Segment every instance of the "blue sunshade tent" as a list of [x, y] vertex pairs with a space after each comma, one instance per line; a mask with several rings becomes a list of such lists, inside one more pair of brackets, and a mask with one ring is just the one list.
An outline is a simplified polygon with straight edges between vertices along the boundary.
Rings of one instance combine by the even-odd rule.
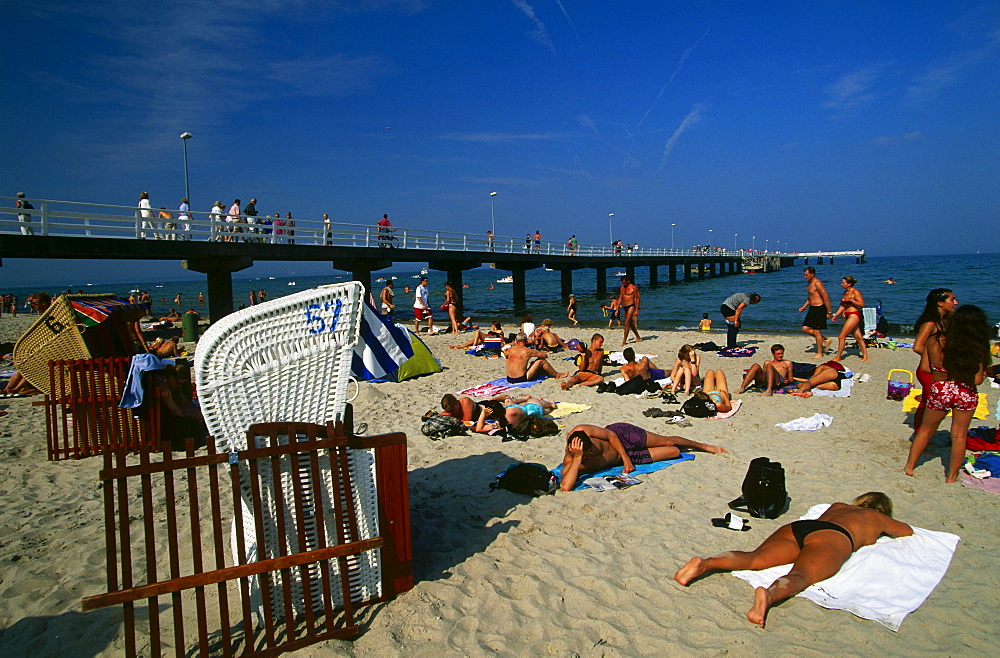
[[414, 350], [411, 344], [410, 333], [404, 328], [397, 326], [378, 313], [370, 303], [366, 300], [363, 306], [359, 341], [354, 349], [351, 371], [353, 376], [358, 380], [391, 379], [401, 366], [414, 356]]

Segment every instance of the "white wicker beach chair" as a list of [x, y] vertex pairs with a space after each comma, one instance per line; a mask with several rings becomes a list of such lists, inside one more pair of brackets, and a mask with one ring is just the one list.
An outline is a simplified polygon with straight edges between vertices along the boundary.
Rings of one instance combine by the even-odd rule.
[[[195, 361], [197, 390], [204, 418], [220, 452], [247, 449], [247, 429], [255, 423], [282, 422], [324, 423], [344, 418], [354, 345], [358, 342], [364, 287], [356, 281], [299, 292], [239, 311], [216, 321], [199, 341]], [[351, 491], [361, 540], [379, 536], [374, 451], [370, 450], [350, 450]], [[275, 505], [275, 496], [294, 497], [292, 462], [282, 462], [279, 477], [267, 479], [265, 531], [265, 546], [247, 546], [263, 559], [311, 549], [309, 536], [302, 547], [294, 536], [286, 546], [279, 546], [277, 527], [276, 509], [285, 508], [285, 515], [294, 513], [294, 505]], [[382, 596], [379, 557], [377, 550], [361, 555], [350, 566], [351, 600], [360, 604]], [[323, 487], [327, 493], [320, 498], [329, 499], [335, 487], [344, 490], [328, 468], [321, 472], [318, 484], [305, 466], [299, 465], [297, 478], [304, 487]], [[292, 585], [296, 600], [301, 600], [301, 575], [294, 571]], [[254, 528], [249, 505], [244, 504], [244, 528]], [[317, 610], [322, 604], [319, 587], [312, 586]], [[326, 537], [338, 536], [334, 527], [326, 527]], [[280, 614], [282, 607], [276, 600], [271, 608]], [[244, 477], [244, 497], [250, 493]], [[310, 580], [319, 577], [318, 571], [310, 574]], [[273, 588], [272, 598], [280, 595], [277, 588]], [[333, 514], [323, 514], [332, 524]]]
[[874, 307], [862, 307], [863, 335], [864, 339], [875, 339], [877, 320], [877, 309]]

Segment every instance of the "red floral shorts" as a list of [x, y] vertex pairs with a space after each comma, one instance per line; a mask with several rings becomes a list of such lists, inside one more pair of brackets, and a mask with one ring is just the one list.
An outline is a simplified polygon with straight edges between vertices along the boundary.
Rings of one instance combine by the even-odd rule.
[[934, 381], [928, 390], [926, 407], [937, 410], [951, 410], [974, 411], [978, 404], [978, 395], [976, 389], [962, 382], [948, 381]]

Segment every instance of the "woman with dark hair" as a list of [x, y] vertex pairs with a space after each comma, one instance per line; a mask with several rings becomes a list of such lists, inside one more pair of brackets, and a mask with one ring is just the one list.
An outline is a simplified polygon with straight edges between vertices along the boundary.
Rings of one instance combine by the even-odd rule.
[[952, 315], [943, 331], [935, 332], [926, 342], [927, 358], [934, 382], [923, 393], [926, 403], [926, 409], [920, 426], [913, 439], [904, 470], [904, 474], [912, 476], [917, 461], [948, 412], [952, 412], [951, 435], [951, 450], [946, 483], [957, 481], [958, 473], [964, 461], [968, 429], [978, 402], [977, 386], [983, 381], [986, 369], [992, 362], [989, 345], [991, 329], [984, 313], [978, 306], [966, 305], [958, 308]]
[[[926, 298], [925, 308], [914, 325], [917, 333], [912, 350], [920, 356], [920, 362], [916, 373], [916, 377], [924, 392], [928, 391], [933, 382], [933, 378], [929, 364], [926, 348], [926, 343], [932, 335], [943, 331], [948, 317], [954, 312], [958, 302], [950, 289], [938, 288], [930, 291]], [[921, 425], [926, 405], [926, 395], [922, 395], [919, 405], [914, 415], [913, 424], [914, 430], [918, 430]]]
[[496, 400], [490, 400], [479, 403], [483, 410], [472, 429], [473, 432], [488, 434], [498, 429], [507, 429], [509, 426], [506, 416], [505, 409], [501, 402]]
[[841, 300], [840, 307], [830, 320], [835, 322], [838, 316], [843, 315], [844, 319], [844, 325], [838, 338], [839, 343], [837, 356], [833, 360], [838, 362], [842, 359], [846, 344], [847, 337], [852, 334], [857, 341], [862, 355], [861, 361], [869, 361], [867, 349], [861, 329], [862, 312], [861, 310], [864, 306], [864, 299], [860, 291], [855, 288], [856, 280], [853, 276], [845, 276], [841, 281], [841, 285], [845, 292]]
[[454, 335], [460, 333], [457, 303], [457, 295], [452, 281], [447, 281], [445, 285], [445, 297], [444, 302], [441, 307], [441, 311], [447, 311], [451, 325], [451, 331]]

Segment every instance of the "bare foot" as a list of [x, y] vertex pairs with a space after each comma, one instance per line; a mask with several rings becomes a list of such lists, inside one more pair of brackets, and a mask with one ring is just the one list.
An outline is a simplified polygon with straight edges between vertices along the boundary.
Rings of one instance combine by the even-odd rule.
[[823, 353], [819, 353], [810, 358], [815, 359], [821, 359], [825, 358], [825, 357]]
[[912, 467], [906, 466], [908, 467], [904, 467], [904, 474], [908, 476], [913, 477], [914, 475], [914, 468]]
[[705, 445], [704, 451], [713, 454], [721, 454], [729, 452], [723, 447], [711, 445]]
[[567, 372], [557, 373], [555, 377], [557, 379], [561, 379], [566, 377], [570, 374], [567, 370]]
[[741, 388], [735, 392], [735, 395], [740, 395], [744, 393], [744, 389]]
[[950, 474], [946, 479], [946, 483], [953, 483], [957, 481], [958, 479], [958, 474], [957, 472], [953, 474]]
[[560, 383], [560, 385], [561, 389], [565, 391], [569, 390], [571, 388], [572, 384], [571, 382], [567, 381]]
[[867, 357], [863, 358], [861, 358], [860, 361], [865, 362], [869, 361], [870, 359]]
[[770, 397], [773, 395], [773, 391], [769, 390], [767, 390], [761, 393], [762, 396]]
[[673, 578], [681, 585], [686, 586], [693, 580], [701, 575], [705, 572], [703, 559], [699, 557], [693, 557], [680, 569], [674, 574]]
[[636, 342], [642, 342], [643, 339], [639, 337], [637, 337], [635, 341]]
[[747, 614], [747, 619], [752, 623], [764, 628], [766, 616], [770, 606], [770, 602], [767, 588], [759, 587], [755, 589], [753, 606]]

